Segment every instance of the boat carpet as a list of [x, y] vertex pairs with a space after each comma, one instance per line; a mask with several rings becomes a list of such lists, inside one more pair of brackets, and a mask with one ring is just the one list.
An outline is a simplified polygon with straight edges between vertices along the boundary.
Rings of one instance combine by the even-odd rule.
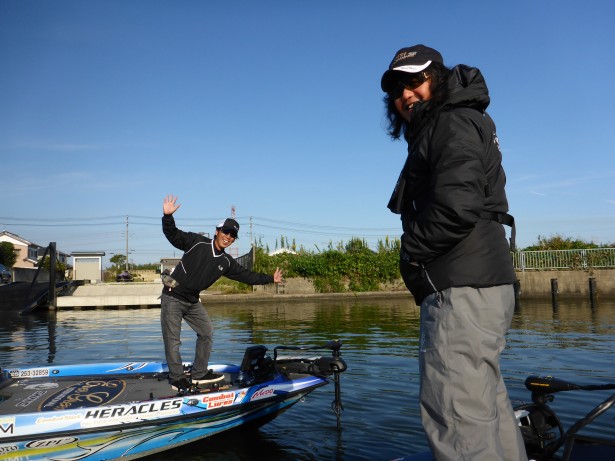
[[[146, 373], [135, 375], [109, 376], [97, 376], [87, 377], [81, 376], [56, 378], [14, 379], [6, 381], [0, 391], [0, 415], [52, 411], [133, 403], [174, 397], [178, 396], [177, 391], [170, 386], [165, 374], [157, 373]], [[225, 381], [218, 385], [212, 386], [201, 385], [195, 394], [225, 390], [229, 388], [227, 375]]]

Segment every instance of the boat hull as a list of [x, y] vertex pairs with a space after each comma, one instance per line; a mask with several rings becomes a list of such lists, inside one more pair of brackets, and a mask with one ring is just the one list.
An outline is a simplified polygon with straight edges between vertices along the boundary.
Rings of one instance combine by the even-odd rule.
[[212, 389], [204, 389], [182, 396], [175, 395], [165, 378], [166, 368], [164, 364], [132, 362], [82, 366], [49, 367], [10, 370], [12, 379], [6, 381], [0, 391], [0, 460], [84, 460], [135, 459], [189, 443], [244, 425], [255, 426], [266, 423], [299, 401], [312, 391], [328, 382], [326, 378], [307, 374], [288, 375], [277, 373], [267, 380], [249, 385], [240, 380], [240, 368], [235, 365], [212, 365], [214, 370], [225, 375], [225, 385]]

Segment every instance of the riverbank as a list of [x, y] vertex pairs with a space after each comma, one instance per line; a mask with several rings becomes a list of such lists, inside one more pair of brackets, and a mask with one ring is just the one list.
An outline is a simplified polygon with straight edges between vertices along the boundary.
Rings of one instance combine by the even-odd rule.
[[[152, 282], [148, 283], [116, 283], [85, 285], [76, 288], [72, 295], [57, 297], [57, 305], [59, 309], [66, 308], [109, 307], [113, 306], [122, 307], [146, 307], [159, 306], [162, 287], [161, 282]], [[361, 293], [333, 293], [321, 294], [306, 290], [303, 281], [296, 281], [297, 287], [294, 282], [287, 283], [282, 290], [287, 290], [282, 294], [280, 287], [273, 285], [245, 294], [226, 294], [220, 291], [208, 290], [201, 292], [200, 297], [203, 303], [207, 305], [214, 305], [251, 302], [270, 303], [282, 300], [287, 301], [316, 300], [320, 299], [324, 300], [353, 297], [364, 299], [375, 298], [410, 297], [409, 293], [404, 290]]]
[[[519, 297], [524, 298], [532, 298], [551, 297], [553, 293], [553, 287], [557, 288], [556, 294], [563, 297], [589, 297], [592, 292], [594, 296], [615, 298], [615, 270], [605, 270], [581, 271], [516, 271], [518, 281]], [[273, 294], [277, 293], [314, 295], [315, 291], [312, 284], [306, 279], [293, 278], [288, 280], [283, 287], [272, 285], [255, 287], [255, 293], [264, 293]], [[401, 280], [386, 286], [381, 292], [377, 292], [373, 295], [392, 296], [403, 295], [410, 296]], [[339, 293], [343, 296], [360, 296], [366, 294], [358, 293]]]
[[[583, 271], [535, 271], [518, 272], [519, 298], [571, 297], [615, 298], [615, 270], [596, 270], [591, 273]], [[275, 284], [254, 287], [254, 291], [243, 294], [229, 294], [211, 289], [201, 292], [201, 300], [208, 305], [254, 302], [261, 303], [269, 303], [281, 301], [296, 302], [304, 300], [324, 300], [356, 298], [356, 299], [411, 298], [401, 281], [384, 287], [382, 291], [371, 292], [317, 293], [308, 279], [293, 278], [288, 280], [283, 284]], [[109, 283], [91, 284], [76, 287], [69, 296], [57, 296], [57, 309], [73, 309], [113, 307], [118, 308], [141, 307], [159, 307], [162, 284], [157, 282]], [[21, 311], [24, 307], [25, 300], [31, 285], [25, 282], [19, 282], [0, 286], [0, 311]], [[48, 284], [44, 283], [33, 286], [37, 296], [48, 288]]]

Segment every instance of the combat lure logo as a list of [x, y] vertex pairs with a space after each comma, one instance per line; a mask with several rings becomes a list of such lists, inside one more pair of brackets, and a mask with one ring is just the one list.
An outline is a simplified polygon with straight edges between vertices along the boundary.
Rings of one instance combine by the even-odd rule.
[[207, 407], [209, 409], [215, 408], [232, 405], [235, 399], [235, 392], [223, 393], [225, 392], [219, 394], [208, 396], [203, 397], [203, 402]]
[[0, 435], [10, 434], [14, 434], [15, 418], [13, 417], [3, 417], [5, 418], [0, 418]]

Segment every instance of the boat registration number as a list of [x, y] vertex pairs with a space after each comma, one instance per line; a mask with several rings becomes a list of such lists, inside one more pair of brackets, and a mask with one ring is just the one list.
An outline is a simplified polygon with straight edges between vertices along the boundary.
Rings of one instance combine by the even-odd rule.
[[49, 376], [49, 368], [42, 368], [40, 369], [14, 370], [9, 371], [12, 378], [25, 378], [34, 377]]

